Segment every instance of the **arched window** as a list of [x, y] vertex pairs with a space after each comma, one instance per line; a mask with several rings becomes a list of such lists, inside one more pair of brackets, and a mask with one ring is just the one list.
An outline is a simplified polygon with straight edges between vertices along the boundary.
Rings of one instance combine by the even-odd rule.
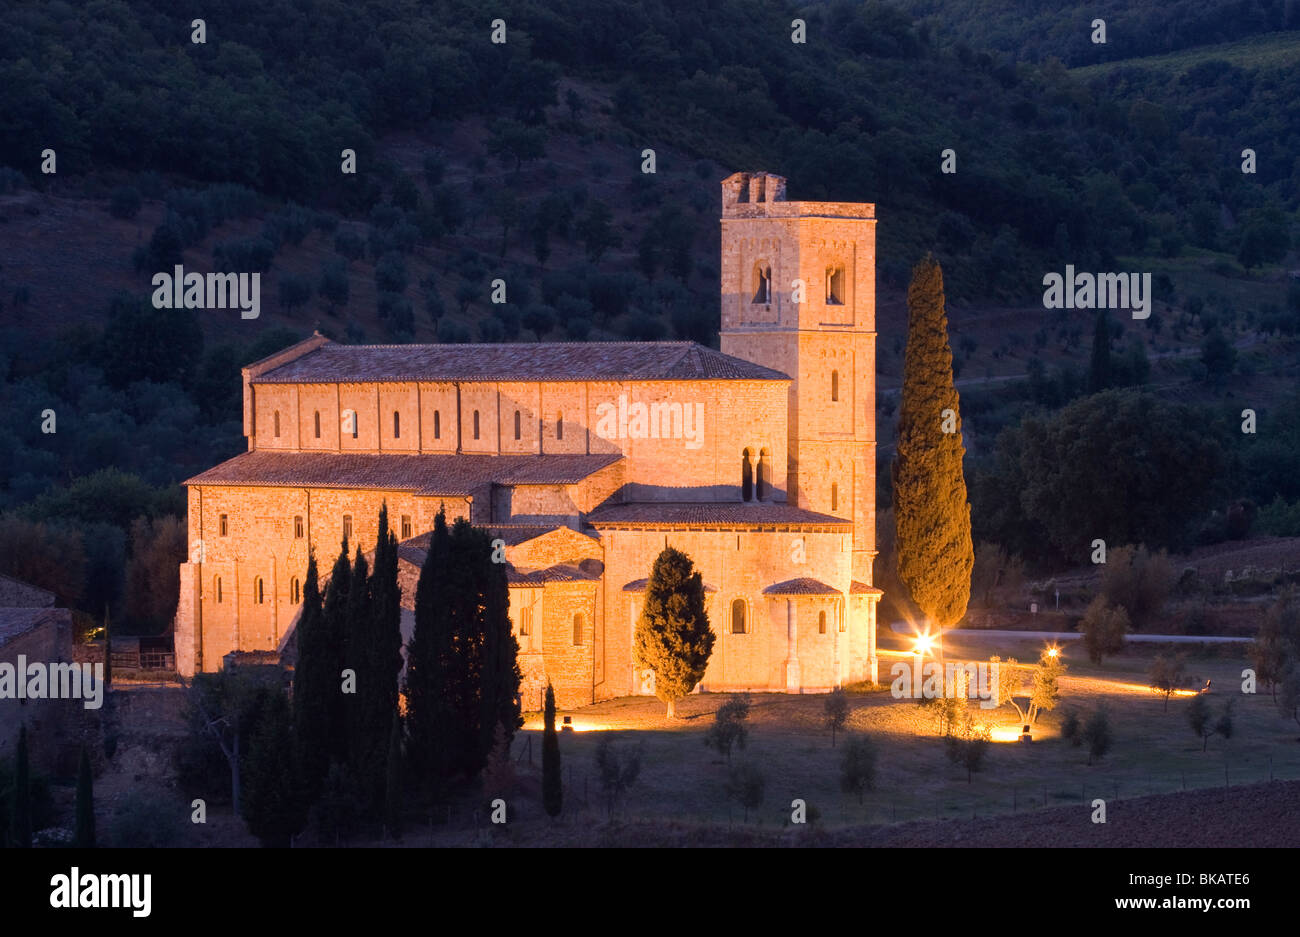
[[228, 536], [228, 514], [219, 514], [219, 532], [220, 536]]
[[522, 608], [520, 615], [520, 636], [530, 636], [532, 632], [533, 608]]
[[223, 597], [222, 580], [220, 576], [214, 578], [214, 589], [215, 599], [217, 603], [223, 603]]
[[517, 409], [514, 413], [514, 440], [521, 440], [521, 413]]
[[836, 403], [839, 399], [839, 375], [837, 370], [832, 370], [831, 375], [831, 401]]
[[573, 646], [579, 646], [583, 644], [584, 620], [584, 616], [580, 613], [573, 615]]
[[321, 420], [319, 411], [314, 412], [314, 436], [317, 440], [321, 438]]
[[562, 412], [557, 413], [556, 436], [557, 440], [563, 440], [564, 424]]
[[291, 579], [291, 604], [299, 604], [301, 600], [301, 591], [299, 578], [295, 577]]
[[345, 541], [351, 541], [353, 529], [352, 524], [352, 515], [344, 515], [342, 521], [342, 536]]
[[831, 510], [834, 511], [838, 509], [838, 485], [832, 482], [830, 495], [831, 503]]
[[273, 414], [274, 437], [279, 438], [280, 436], [280, 415], [277, 409]]
[[771, 304], [771, 269], [769, 264], [760, 262], [755, 264], [753, 277], [755, 288], [752, 304]]
[[440, 429], [440, 411], [435, 410], [433, 416], [433, 434], [435, 439], [440, 439], [441, 434]]
[[473, 438], [477, 441], [480, 437], [480, 411], [476, 410], [473, 413], [472, 423], [473, 421]]
[[818, 634], [826, 634], [826, 628], [827, 616], [825, 611], [820, 611], [818, 617]]
[[256, 577], [254, 581], [254, 600], [256, 604], [263, 604], [264, 600], [264, 594], [263, 581], [261, 577]]
[[295, 539], [302, 539], [304, 536], [304, 529], [303, 516], [298, 515], [294, 517], [294, 535]]
[[747, 502], [753, 500], [753, 485], [752, 468], [750, 458], [750, 449], [745, 449], [742, 454], [742, 500]]
[[845, 301], [844, 276], [844, 266], [830, 266], [826, 270], [826, 304], [831, 305], [842, 305]]
[[400, 519], [401, 539], [406, 540], [412, 536], [412, 521], [410, 515], [402, 515]]
[[755, 478], [755, 501], [764, 501], [769, 497], [769, 481], [771, 456], [767, 449], [761, 449], [759, 455]]
[[731, 632], [734, 634], [742, 634], [746, 633], [746, 605], [744, 599], [735, 599], [732, 604], [731, 609]]
[[393, 416], [393, 435], [395, 439], [400, 438], [400, 415], [398, 411], [394, 411]]

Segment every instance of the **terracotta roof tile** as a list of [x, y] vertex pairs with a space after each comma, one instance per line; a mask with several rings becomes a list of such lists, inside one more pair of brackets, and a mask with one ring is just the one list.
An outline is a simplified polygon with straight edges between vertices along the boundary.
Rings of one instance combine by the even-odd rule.
[[691, 342], [630, 342], [380, 345], [343, 345], [330, 342], [293, 360], [251, 378], [251, 383], [338, 383], [424, 381], [528, 381], [789, 380], [787, 375]]
[[511, 484], [573, 484], [622, 458], [621, 454], [571, 455], [517, 455], [509, 456], [434, 454], [359, 454], [254, 450], [242, 454], [187, 480], [184, 485], [234, 485], [408, 490], [427, 495], [469, 495], [490, 483]]
[[816, 579], [808, 577], [799, 577], [769, 586], [763, 589], [763, 595], [808, 595], [812, 596], [831, 595], [841, 595], [840, 591], [829, 585]]
[[693, 503], [671, 502], [666, 503], [642, 502], [610, 506], [589, 514], [587, 522], [594, 527], [624, 525], [669, 528], [704, 526], [743, 528], [762, 526], [825, 526], [850, 527], [850, 521], [779, 502], [707, 502]]
[[[622, 592], [635, 593], [641, 593], [645, 592], [649, 581], [648, 577], [629, 582], [622, 587]], [[705, 593], [715, 593], [718, 591], [716, 587], [706, 582], [702, 584]]]
[[856, 595], [870, 595], [883, 596], [883, 590], [855, 580], [851, 585], [850, 593]]

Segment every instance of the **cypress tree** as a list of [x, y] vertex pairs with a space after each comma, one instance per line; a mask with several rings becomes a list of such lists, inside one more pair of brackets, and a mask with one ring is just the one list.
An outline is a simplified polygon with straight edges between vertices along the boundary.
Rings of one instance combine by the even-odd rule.
[[[379, 515], [379, 531], [368, 588], [369, 604], [364, 621], [360, 618], [355, 621], [352, 644], [358, 676], [357, 711], [352, 741], [353, 757], [363, 782], [374, 798], [376, 805], [381, 805], [385, 795], [384, 766], [389, 745], [390, 725], [397, 712], [398, 680], [401, 666], [400, 593], [397, 579], [398, 567], [397, 542], [388, 525], [387, 507], [385, 502]], [[365, 625], [358, 633], [358, 625]]]
[[400, 716], [396, 710], [392, 714], [387, 749], [384, 794], [384, 820], [389, 836], [396, 839], [401, 837], [402, 766], [402, 745]]
[[1099, 310], [1096, 319], [1091, 353], [1088, 390], [1091, 395], [1106, 389], [1111, 383], [1112, 373], [1110, 355], [1111, 331], [1109, 317], [1106, 310]]
[[366, 803], [361, 805], [366, 811], [375, 805], [375, 779], [382, 781], [383, 762], [365, 764], [365, 759], [374, 753], [372, 746], [378, 740], [378, 751], [382, 754], [386, 749], [388, 722], [386, 718], [378, 739], [364, 740], [365, 730], [362, 697], [372, 676], [367, 664], [367, 649], [371, 607], [368, 563], [357, 544], [345, 612], [346, 630], [344, 668], [353, 670], [355, 677], [354, 692], [342, 694], [345, 719], [341, 727], [346, 755], [345, 762], [366, 793]]
[[94, 848], [96, 844], [95, 821], [93, 795], [93, 776], [87, 751], [83, 744], [80, 754], [76, 791], [75, 824], [74, 845], [81, 848]]
[[337, 727], [332, 722], [339, 685], [336, 669], [336, 649], [329, 644], [319, 586], [317, 562], [311, 551], [302, 596], [302, 607], [297, 628], [298, 655], [294, 673], [293, 698], [294, 733], [300, 773], [312, 801], [318, 796], [329, 766], [330, 755], [333, 745], [331, 738]]
[[542, 794], [544, 809], [549, 816], [557, 817], [562, 809], [562, 785], [561, 762], [558, 735], [556, 728], [556, 709], [553, 688], [548, 682], [545, 698], [544, 721], [544, 733], [542, 751]]
[[638, 665], [654, 670], [656, 696], [667, 704], [667, 718], [674, 718], [676, 701], [688, 695], [703, 677], [715, 640], [705, 610], [702, 578], [685, 553], [670, 547], [660, 552], [654, 563], [646, 591], [646, 599], [636, 627], [634, 655]]
[[435, 794], [439, 793], [447, 770], [450, 722], [447, 715], [448, 704], [443, 692], [447, 681], [441, 665], [451, 648], [450, 585], [446, 572], [450, 556], [450, 533], [446, 525], [444, 512], [439, 510], [430, 537], [430, 546], [417, 583], [414, 630], [408, 648], [406, 683], [408, 750], [412, 765], [425, 779]]
[[481, 582], [483, 618], [482, 623], [483, 645], [478, 747], [479, 771], [486, 764], [496, 743], [496, 726], [501, 725], [505, 732], [504, 740], [507, 748], [522, 723], [518, 694], [522, 676], [518, 666], [518, 642], [514, 636], [508, 614], [509, 598], [505, 564], [492, 561], [492, 537], [486, 530], [475, 530], [477, 544], [471, 556], [476, 559]]
[[347, 642], [349, 635], [347, 614], [352, 572], [346, 537], [342, 542], [340, 552], [335, 561], [323, 601], [323, 620], [327, 646], [333, 651], [330, 663], [332, 689], [325, 698], [329, 700], [330, 757], [346, 764], [347, 751], [346, 712], [341, 688], [342, 672], [347, 666]]
[[954, 385], [951, 350], [948, 339], [942, 272], [939, 264], [929, 255], [914, 268], [908, 294], [909, 320], [895, 458], [892, 471], [898, 571], [917, 606], [941, 629], [954, 625], [964, 616], [969, 598], [973, 556], [969, 506], [962, 464], [964, 453], [961, 431], [959, 397]]
[[31, 848], [32, 843], [29, 758], [26, 727], [24, 723], [20, 728], [15, 758], [12, 816], [10, 827], [13, 846], [20, 848]]
[[291, 837], [302, 831], [306, 821], [306, 804], [294, 764], [292, 719], [287, 699], [279, 689], [260, 687], [253, 717], [254, 727], [241, 772], [242, 793], [241, 812], [251, 833], [258, 837], [264, 847], [284, 847], [289, 845]]

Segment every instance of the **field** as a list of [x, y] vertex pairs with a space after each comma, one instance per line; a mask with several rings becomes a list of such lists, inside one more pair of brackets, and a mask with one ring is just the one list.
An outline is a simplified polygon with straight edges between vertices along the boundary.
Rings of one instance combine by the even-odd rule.
[[[909, 701], [895, 701], [887, 690], [852, 693], [849, 731], [870, 733], [879, 751], [877, 786], [861, 803], [839, 791], [840, 746], [834, 747], [822, 721], [823, 696], [753, 696], [750, 743], [732, 758], [757, 764], [767, 778], [764, 802], [749, 823], [778, 828], [789, 819], [791, 799], [800, 798], [817, 808], [826, 827], [1008, 814], [1068, 804], [1081, 805], [1099, 797], [1113, 799], [1281, 779], [1300, 779], [1300, 727], [1279, 716], [1266, 692], [1251, 696], [1238, 693], [1244, 661], [1240, 646], [1223, 652], [1226, 656], [1189, 659], [1189, 682], [1213, 681], [1212, 706], [1216, 710], [1233, 697], [1236, 732], [1229, 741], [1214, 737], [1205, 752], [1184, 717], [1187, 698], [1172, 698], [1167, 706], [1144, 685], [1150, 650], [1091, 666], [1077, 646], [1064, 649], [1070, 669], [1062, 682], [1063, 704], [1089, 712], [1099, 703], [1107, 704], [1115, 736], [1115, 748], [1103, 761], [1089, 767], [1087, 753], [1059, 738], [1060, 710], [1041, 718], [1031, 744], [994, 743], [984, 769], [968, 784], [965, 771], [948, 762], [933, 717]], [[606, 732], [625, 745], [643, 745], [643, 772], [619, 811], [627, 818], [740, 824], [743, 812], [725, 796], [726, 763], [703, 743], [703, 735], [725, 696], [695, 695], [679, 704], [676, 724], [665, 721], [659, 701], [633, 698], [606, 702], [571, 713], [577, 731], [562, 734], [567, 804], [582, 813], [604, 814], [593, 765], [596, 743]], [[992, 653], [1032, 660], [1042, 643], [948, 640], [947, 658], [986, 659]], [[523, 732], [525, 748], [531, 739], [534, 766], [540, 761], [540, 723], [533, 716]], [[1007, 706], [989, 716], [989, 724], [1014, 726], [1016, 714]], [[893, 661], [905, 659], [899, 654], [883, 659], [882, 681]]]
[[1181, 73], [1203, 62], [1215, 60], [1224, 61], [1241, 68], [1279, 67], [1293, 64], [1300, 59], [1300, 32], [1293, 31], [1254, 36], [1236, 41], [1208, 46], [1203, 46], [1162, 55], [1125, 59], [1071, 69], [1071, 74], [1083, 80], [1118, 69], [1138, 68], [1175, 73]]

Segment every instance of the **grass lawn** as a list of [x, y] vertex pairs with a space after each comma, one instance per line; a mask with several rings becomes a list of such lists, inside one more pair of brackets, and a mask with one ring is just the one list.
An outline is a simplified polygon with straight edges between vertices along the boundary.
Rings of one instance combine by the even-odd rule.
[[[887, 689], [852, 691], [848, 731], [870, 733], [878, 748], [877, 785], [860, 804], [838, 787], [843, 736], [835, 749], [822, 723], [823, 695], [754, 694], [748, 747], [731, 755], [759, 766], [766, 779], [764, 802], [749, 822], [778, 827], [789, 819], [792, 799], [803, 798], [829, 826], [1006, 813], [1086, 801], [1218, 786], [1233, 784], [1300, 778], [1300, 727], [1279, 715], [1266, 692], [1251, 697], [1240, 692], [1245, 647], [1233, 646], [1212, 657], [1188, 657], [1189, 680], [1213, 679], [1212, 708], [1216, 713], [1229, 698], [1235, 699], [1235, 733], [1229, 741], [1215, 735], [1204, 753], [1185, 716], [1188, 698], [1160, 699], [1145, 686], [1145, 671], [1156, 650], [1144, 646], [1095, 667], [1078, 645], [1063, 649], [1069, 669], [1062, 681], [1062, 707], [1074, 705], [1088, 712], [1100, 702], [1109, 709], [1115, 743], [1105, 760], [1089, 767], [1086, 750], [1072, 747], [1057, 735], [1062, 708], [1041, 717], [1031, 744], [993, 743], [982, 771], [968, 784], [965, 771], [949, 762], [932, 716], [908, 700], [894, 700]], [[570, 712], [577, 730], [561, 734], [567, 818], [602, 815], [604, 810], [592, 757], [600, 736], [610, 732], [620, 744], [645, 746], [641, 775], [619, 811], [629, 818], [741, 823], [742, 810], [725, 796], [726, 762], [702, 740], [726, 694], [693, 695], [678, 704], [678, 718], [670, 724], [663, 716], [663, 705], [653, 698], [622, 698]], [[1024, 661], [1036, 659], [1041, 642], [949, 636], [945, 652], [948, 659], [986, 660], [994, 653]], [[520, 735], [532, 738], [533, 763], [540, 766], [540, 716], [532, 715]], [[988, 724], [1013, 726], [1018, 720], [1010, 706], [986, 712]], [[887, 680], [895, 656], [882, 659], [881, 680]]]

